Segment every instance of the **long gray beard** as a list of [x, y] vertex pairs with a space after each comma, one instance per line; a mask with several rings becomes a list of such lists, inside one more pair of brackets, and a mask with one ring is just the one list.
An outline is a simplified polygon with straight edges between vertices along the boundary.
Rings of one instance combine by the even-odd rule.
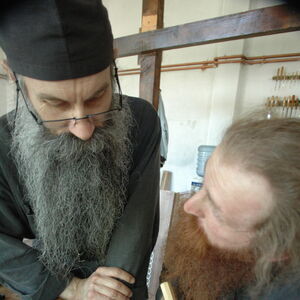
[[39, 258], [52, 273], [61, 276], [68, 276], [71, 270], [76, 268], [82, 260], [89, 259], [97, 260], [100, 264], [104, 260], [113, 229], [122, 213], [125, 203], [132, 148], [128, 136], [132, 123], [132, 119], [129, 107], [125, 100], [124, 109], [103, 128], [97, 128], [89, 141], [83, 141], [70, 134], [55, 136], [43, 127], [36, 124], [32, 117], [25, 108], [21, 107], [15, 122], [12, 143], [12, 152], [16, 161], [19, 173], [25, 185], [27, 199], [31, 205], [35, 215], [35, 221], [41, 253]]

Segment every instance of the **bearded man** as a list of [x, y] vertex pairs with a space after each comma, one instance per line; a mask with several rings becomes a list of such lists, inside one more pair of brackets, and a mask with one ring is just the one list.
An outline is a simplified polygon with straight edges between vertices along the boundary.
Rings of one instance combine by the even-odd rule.
[[170, 232], [166, 252], [163, 279], [171, 282], [177, 289], [178, 299], [201, 300], [226, 299], [249, 299], [280, 300], [284, 299], [295, 300], [300, 298], [300, 159], [299, 155], [300, 135], [300, 119], [278, 119], [264, 120], [254, 117], [235, 122], [227, 131], [222, 141], [207, 162], [203, 188], [184, 203]]
[[[8, 57], [5, 66], [11, 79], [15, 81], [18, 101], [16, 109], [0, 119], [1, 148], [0, 153], [0, 282], [18, 293], [22, 299], [54, 299], [59, 296], [63, 299], [147, 299], [146, 277], [149, 258], [157, 237], [158, 223], [158, 202], [160, 126], [157, 115], [151, 105], [140, 99], [122, 96], [119, 87], [117, 72], [113, 59], [113, 39], [106, 9], [99, 0], [27, 0], [16, 4], [2, 12], [0, 23], [0, 44]], [[34, 239], [32, 248], [22, 242], [24, 238]]]

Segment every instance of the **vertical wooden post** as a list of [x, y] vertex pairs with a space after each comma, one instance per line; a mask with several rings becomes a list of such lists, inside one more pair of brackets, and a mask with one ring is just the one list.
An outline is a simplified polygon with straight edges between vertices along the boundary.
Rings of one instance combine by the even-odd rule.
[[[162, 58], [162, 51], [157, 51], [139, 56], [139, 62], [141, 66], [140, 85], [140, 91], [139, 96], [144, 99], [152, 103], [156, 110], [158, 109], [159, 97], [160, 77], [160, 73]], [[143, 11], [141, 32], [144, 32], [158, 29], [163, 28], [164, 0], [143, 0]]]

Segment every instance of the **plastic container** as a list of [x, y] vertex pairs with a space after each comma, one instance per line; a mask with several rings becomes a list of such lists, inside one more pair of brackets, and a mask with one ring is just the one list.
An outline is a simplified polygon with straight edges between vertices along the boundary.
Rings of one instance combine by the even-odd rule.
[[198, 191], [202, 188], [203, 184], [203, 178], [201, 177], [194, 177], [191, 182], [191, 192], [194, 193]]
[[209, 158], [216, 147], [217, 146], [207, 145], [200, 145], [198, 148], [198, 152], [197, 167], [196, 172], [198, 176], [204, 177], [205, 169], [205, 165], [208, 158]]

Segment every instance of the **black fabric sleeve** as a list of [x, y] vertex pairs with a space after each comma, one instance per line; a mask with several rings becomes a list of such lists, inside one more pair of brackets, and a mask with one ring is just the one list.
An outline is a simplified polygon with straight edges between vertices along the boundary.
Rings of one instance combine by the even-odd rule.
[[10, 288], [20, 295], [23, 300], [36, 300], [40, 299], [47, 300], [52, 300], [57, 298], [67, 285], [67, 281], [60, 280], [50, 275], [49, 271], [44, 268], [42, 264], [38, 262], [37, 257], [38, 253], [36, 251], [19, 240], [10, 236], [4, 234], [0, 234], [0, 249], [1, 253], [0, 264], [0, 273], [2, 284]]
[[150, 104], [145, 104], [145, 101], [138, 99], [137, 107], [139, 119], [137, 120], [139, 125], [137, 129], [138, 133], [136, 138], [138, 146], [134, 154], [134, 158], [136, 163], [130, 178], [129, 197], [127, 205], [118, 226], [113, 235], [110, 245], [107, 258], [106, 265], [111, 266], [118, 267], [132, 274], [136, 279], [134, 286], [130, 286], [133, 292], [133, 299], [147, 299], [146, 276], [149, 262], [149, 258], [157, 238], [159, 222], [159, 184], [160, 154], [159, 149], [160, 145], [161, 133], [159, 120], [157, 114]]

